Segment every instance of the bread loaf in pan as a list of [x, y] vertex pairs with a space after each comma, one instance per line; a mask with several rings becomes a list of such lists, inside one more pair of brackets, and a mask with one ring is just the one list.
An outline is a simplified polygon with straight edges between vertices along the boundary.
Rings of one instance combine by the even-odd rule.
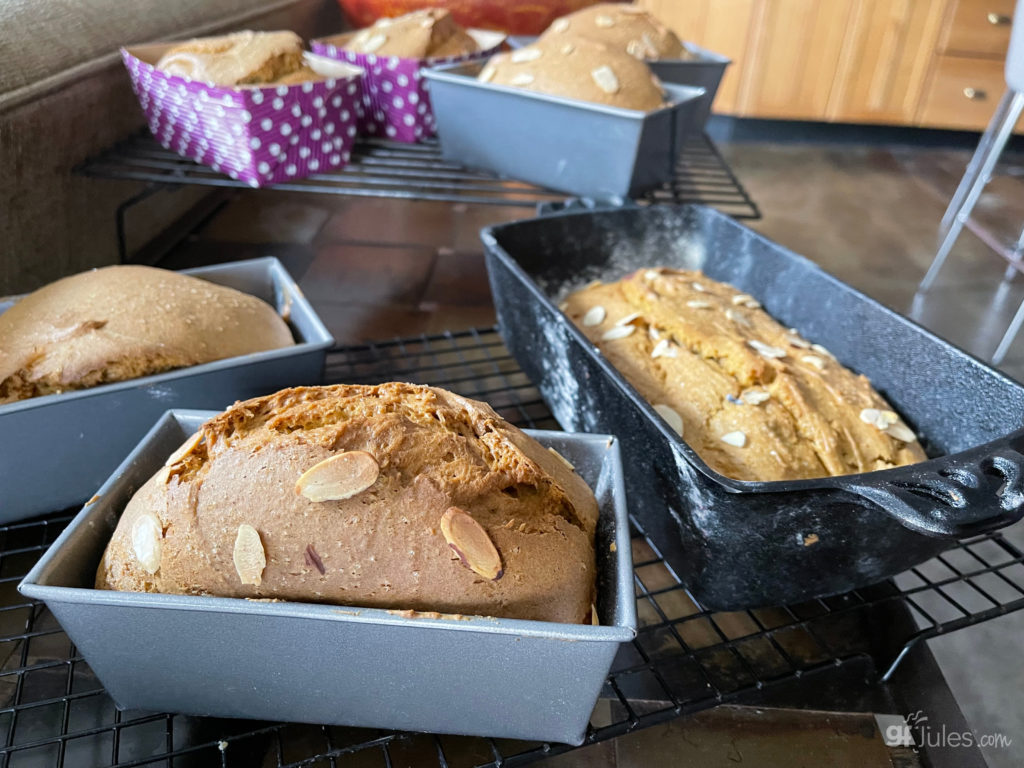
[[544, 33], [542, 39], [562, 41], [580, 37], [598, 41], [641, 60], [689, 59], [693, 58], [673, 31], [646, 10], [632, 5], [617, 3], [599, 3], [556, 19]]
[[[155, 65], [169, 74], [223, 86], [267, 84], [280, 82], [286, 77], [302, 70], [303, 60], [303, 40], [291, 31], [255, 32], [246, 30], [226, 35], [195, 39], [172, 46]], [[310, 79], [317, 78], [314, 72]]]
[[542, 38], [536, 42], [514, 51], [493, 56], [478, 76], [480, 81], [621, 108], [647, 112], [665, 106], [665, 95], [660, 82], [643, 62], [615, 48], [587, 38]]
[[711, 468], [729, 477], [749, 481], [774, 481], [845, 475], [895, 467], [926, 460], [925, 454], [913, 432], [874, 389], [868, 379], [845, 368], [825, 348], [782, 326], [752, 297], [695, 270], [641, 269], [616, 282], [594, 283], [568, 296], [564, 311]]
[[187, 275], [143, 266], [114, 266], [73, 275], [50, 284], [21, 299], [0, 316], [0, 404], [140, 377], [192, 365], [294, 345], [294, 340], [286, 323], [269, 304], [251, 295]]
[[595, 594], [594, 537], [599, 513], [593, 493], [565, 460], [540, 446], [485, 405], [436, 388], [393, 383], [376, 386], [335, 386], [292, 389], [238, 404], [208, 422], [131, 498], [99, 566], [96, 587], [106, 589], [287, 600], [579, 623], [589, 621]]
[[423, 59], [464, 55], [480, 50], [476, 40], [459, 25], [447, 9], [434, 8], [416, 11], [394, 18], [383, 17], [350, 38], [346, 35], [336, 36], [325, 41], [340, 43], [345, 49], [360, 53], [387, 57], [392, 56]]

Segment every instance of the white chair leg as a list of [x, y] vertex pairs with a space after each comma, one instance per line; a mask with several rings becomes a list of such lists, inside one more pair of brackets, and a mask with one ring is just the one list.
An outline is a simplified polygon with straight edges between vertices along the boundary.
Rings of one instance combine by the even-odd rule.
[[1024, 322], [1024, 301], [1022, 301], [1018, 309], [993, 355], [992, 360], [993, 365], [1000, 365], [1003, 361]]
[[1008, 88], [1004, 92], [990, 121], [981, 137], [977, 147], [943, 216], [940, 225], [940, 236], [945, 234], [962, 208], [967, 195], [970, 189], [975, 183], [985, 159], [992, 147], [994, 137], [998, 127], [1004, 121], [1012, 99], [1013, 91]]
[[1024, 108], [1024, 93], [1013, 92], [1010, 105], [1000, 124], [996, 127], [991, 144], [973, 182], [964, 198], [963, 204], [957, 212], [927, 272], [918, 287], [918, 293], [924, 293], [930, 288], [952, 249], [981, 194]]

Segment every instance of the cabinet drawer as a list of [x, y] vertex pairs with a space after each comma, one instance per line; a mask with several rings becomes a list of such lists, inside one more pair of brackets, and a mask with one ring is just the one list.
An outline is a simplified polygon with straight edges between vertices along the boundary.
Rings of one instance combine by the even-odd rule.
[[930, 85], [924, 97], [919, 115], [919, 124], [930, 127], [973, 129], [983, 129], [988, 123], [1005, 88], [1004, 65], [1001, 60], [983, 59], [947, 56], [938, 56]]
[[1011, 21], [1015, 4], [1014, 0], [955, 0], [955, 7], [940, 47], [941, 52], [986, 56], [1005, 56], [1010, 37]]

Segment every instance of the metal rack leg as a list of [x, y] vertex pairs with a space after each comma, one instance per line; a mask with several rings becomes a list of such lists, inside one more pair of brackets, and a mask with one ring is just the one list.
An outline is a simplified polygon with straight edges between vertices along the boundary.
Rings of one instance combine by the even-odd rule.
[[1007, 88], [1001, 98], [994, 114], [981, 137], [979, 143], [951, 200], [942, 218], [940, 225], [940, 235], [944, 235], [949, 229], [963, 205], [969, 190], [976, 182], [985, 157], [991, 149], [997, 127], [1004, 121], [1012, 99], [1013, 91]]
[[125, 222], [127, 211], [133, 207], [168, 186], [154, 182], [150, 182], [141, 190], [118, 205], [115, 213], [118, 254], [120, 264], [128, 264], [128, 258]]
[[1011, 102], [1000, 124], [996, 127], [991, 144], [965, 197], [963, 204], [957, 212], [925, 276], [918, 287], [918, 294], [926, 292], [930, 288], [952, 249], [981, 194], [1024, 107], [1024, 93], [1012, 92]]

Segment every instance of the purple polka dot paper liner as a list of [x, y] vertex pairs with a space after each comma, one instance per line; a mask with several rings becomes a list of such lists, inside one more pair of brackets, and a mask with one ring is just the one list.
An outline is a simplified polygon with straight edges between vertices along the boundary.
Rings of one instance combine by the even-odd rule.
[[134, 89], [154, 137], [166, 148], [253, 187], [263, 187], [341, 168], [349, 161], [358, 132], [358, 121], [362, 108], [361, 74], [291, 85], [236, 87], [215, 86], [165, 73], [126, 49], [120, 50]]
[[505, 38], [503, 34], [480, 30], [467, 30], [480, 43], [481, 51], [457, 56], [424, 59], [356, 53], [321, 40], [310, 41], [314, 53], [358, 66], [365, 71], [359, 118], [359, 131], [365, 135], [391, 139], [400, 142], [413, 143], [436, 133], [436, 124], [428, 93], [428, 83], [421, 73], [422, 68], [488, 58], [499, 49]]

